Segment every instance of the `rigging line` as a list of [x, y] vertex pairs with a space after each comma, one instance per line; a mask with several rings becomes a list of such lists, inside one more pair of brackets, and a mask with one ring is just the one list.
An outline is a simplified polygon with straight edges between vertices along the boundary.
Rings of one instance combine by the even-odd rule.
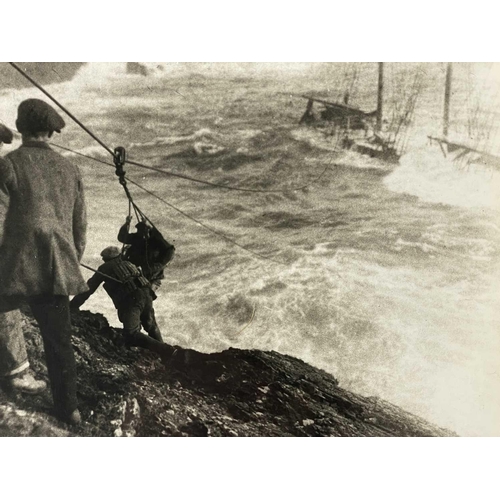
[[123, 284], [124, 284], [124, 282], [113, 277], [89, 266], [83, 263], [80, 263], [80, 266], [99, 274], [118, 283]]
[[51, 100], [62, 110], [86, 132], [96, 141], [108, 152], [114, 157], [114, 152], [103, 142], [69, 111], [50, 94], [39, 84], [32, 78], [21, 68], [13, 62], [8, 63], [13, 67], [20, 73]]
[[469, 64], [467, 67], [467, 77], [466, 81], [467, 85], [466, 93], [467, 113], [467, 132], [470, 137], [475, 132], [474, 121], [474, 116], [473, 116], [475, 105], [476, 99], [472, 96], [475, 91], [474, 85], [472, 79], [471, 68]]
[[397, 113], [398, 111], [396, 135], [399, 137], [400, 133], [405, 134], [406, 132], [415, 94], [416, 83], [418, 78], [418, 73], [416, 73], [413, 80], [409, 86], [408, 83], [408, 79], [401, 75], [398, 86], [399, 88], [398, 104]]
[[400, 148], [400, 153], [401, 155], [405, 153], [408, 144], [411, 124], [413, 123], [414, 110], [416, 102], [416, 95], [410, 97], [406, 111], [402, 121], [399, 126], [402, 127], [402, 130], [398, 140], [398, 148]]
[[415, 94], [411, 94], [406, 103], [406, 109], [402, 109], [399, 118], [395, 135], [396, 135], [396, 148], [400, 147], [402, 143], [404, 143], [405, 138], [408, 133], [409, 124], [411, 120], [414, 103], [413, 98]]
[[408, 126], [406, 130], [403, 142], [403, 153], [405, 153], [408, 147], [408, 146], [410, 139], [410, 126], [413, 127], [414, 121], [415, 110], [418, 97], [419, 96], [421, 87], [420, 86], [417, 94], [416, 94], [410, 114], [409, 119], [409, 123], [412, 124]]
[[[415, 108], [418, 97], [421, 91], [421, 76], [418, 70], [414, 77], [406, 102], [406, 109], [402, 110], [402, 114], [400, 115], [396, 133], [397, 141], [397, 148], [401, 147], [402, 152], [405, 148], [404, 144], [409, 133], [409, 128], [411, 121], [412, 123]], [[402, 132], [400, 136], [400, 131]]]
[[145, 169], [157, 172], [158, 173], [183, 179], [219, 188], [246, 192], [261, 193], [283, 193], [302, 190], [316, 183], [323, 175], [326, 171], [326, 169], [315, 179], [310, 183], [301, 186], [288, 189], [272, 190], [265, 190], [249, 188], [242, 188], [224, 185], [198, 179], [181, 174], [165, 171], [159, 168], [149, 166], [127, 159], [126, 163]]
[[74, 150], [53, 142], [52, 143], [51, 141], [50, 146], [54, 146], [58, 148], [75, 154], [82, 157], [93, 160], [97, 162], [115, 168], [115, 164], [106, 161]]
[[342, 77], [337, 95], [338, 95], [337, 99], [340, 100], [343, 98], [343, 93], [345, 93], [348, 77], [348, 63], [343, 63], [343, 75]]
[[[318, 182], [326, 172], [330, 165], [325, 168], [318, 176], [309, 183], [299, 187], [289, 189], [277, 190], [261, 190], [249, 188], [241, 188], [219, 184], [194, 178], [181, 174], [177, 174], [129, 160], [126, 160], [126, 163], [145, 169], [169, 176], [175, 177], [207, 185], [218, 188], [247, 192], [262, 193], [283, 193], [302, 190], [311, 186]], [[114, 164], [99, 159], [92, 156], [81, 153], [55, 143], [50, 143], [59, 148], [106, 165], [114, 167]]]
[[357, 68], [356, 66], [354, 67], [350, 86], [350, 96], [353, 98], [357, 92], [357, 86], [359, 77]]
[[330, 87], [326, 89], [332, 94], [332, 95], [335, 100], [340, 101], [344, 97], [340, 94], [343, 92], [347, 63], [343, 62], [338, 69], [333, 68], [335, 70], [332, 75], [332, 66], [330, 67], [328, 75], [329, 82]]
[[125, 177], [127, 181], [128, 181], [168, 206], [197, 224], [201, 226], [210, 232], [217, 235], [236, 246], [250, 253], [259, 258], [271, 261], [275, 263], [283, 265], [287, 265], [286, 263], [272, 259], [263, 255], [253, 251], [241, 245], [225, 235], [211, 228], [202, 222], [191, 216], [180, 209], [176, 207], [151, 191], [129, 178]]

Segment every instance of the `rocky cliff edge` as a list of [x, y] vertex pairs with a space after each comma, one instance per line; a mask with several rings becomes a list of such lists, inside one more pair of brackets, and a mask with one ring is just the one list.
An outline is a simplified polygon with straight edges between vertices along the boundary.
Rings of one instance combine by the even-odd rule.
[[[80, 428], [72, 429], [58, 422], [51, 414], [52, 403], [49, 391], [39, 396], [11, 395], [0, 392], [0, 436], [311, 436], [449, 436], [453, 434], [378, 398], [361, 396], [341, 388], [333, 376], [298, 359], [277, 353], [254, 350], [229, 349], [219, 353], [205, 354], [180, 348], [165, 365], [154, 354], [137, 348], [124, 347], [121, 342], [121, 331], [110, 327], [102, 315], [81, 311], [73, 314], [73, 343], [77, 362], [79, 406], [84, 422]], [[38, 377], [47, 380], [42, 341], [35, 320], [24, 314], [24, 329], [32, 369]]]

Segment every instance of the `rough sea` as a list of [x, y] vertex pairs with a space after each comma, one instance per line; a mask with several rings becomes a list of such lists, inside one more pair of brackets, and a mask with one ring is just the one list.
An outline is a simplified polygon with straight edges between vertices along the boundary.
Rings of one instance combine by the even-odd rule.
[[[93, 63], [83, 66], [72, 81], [49, 85], [47, 89], [110, 147], [124, 146], [134, 161], [217, 184], [275, 192], [243, 192], [212, 187], [128, 165], [127, 176], [170, 204], [168, 205], [130, 183], [134, 200], [178, 250], [154, 306], [165, 341], [206, 352], [237, 348], [274, 350], [295, 356], [333, 374], [344, 388], [387, 400], [434, 423], [468, 436], [500, 436], [500, 326], [499, 303], [500, 263], [500, 174], [488, 169], [459, 167], [444, 157], [438, 146], [429, 145], [426, 134], [440, 134], [445, 65], [388, 64], [388, 104], [395, 102], [416, 71], [423, 70], [424, 87], [417, 107], [408, 149], [398, 165], [389, 165], [351, 153], [338, 153], [321, 133], [297, 126], [307, 102], [295, 95], [310, 91], [341, 92], [341, 65], [323, 64], [149, 64], [150, 76], [126, 75], [124, 63]], [[127, 200], [112, 167], [70, 154], [85, 176], [90, 235], [83, 263], [98, 268], [102, 247], [118, 243], [115, 237], [128, 212]], [[483, 123], [499, 122], [497, 96], [500, 72], [497, 65], [459, 65], [455, 72], [458, 83], [453, 98], [451, 129], [464, 130], [470, 88], [484, 101]], [[110, 155], [67, 117], [67, 126], [54, 142], [111, 163]], [[36, 88], [18, 89], [0, 89], [0, 119], [14, 129], [17, 105], [27, 97], [45, 98]], [[376, 63], [361, 65], [356, 105], [375, 110]], [[120, 326], [111, 301], [101, 289], [82, 307], [105, 315], [112, 325]], [[195, 154], [194, 147], [217, 148], [217, 154]], [[250, 253], [209, 231], [208, 227], [255, 253]]]

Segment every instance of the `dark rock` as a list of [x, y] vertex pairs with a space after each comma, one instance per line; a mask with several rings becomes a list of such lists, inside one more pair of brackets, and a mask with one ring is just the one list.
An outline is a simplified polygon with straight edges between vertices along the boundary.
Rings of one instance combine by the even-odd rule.
[[[45, 85], [53, 83], [58, 83], [70, 80], [74, 77], [77, 72], [85, 63], [77, 62], [18, 62], [17, 65], [23, 69], [26, 73], [40, 84]], [[0, 63], [0, 88], [17, 88], [32, 87], [32, 84], [23, 76], [7, 63]]]
[[128, 62], [126, 65], [126, 73], [128, 74], [132, 74], [144, 76], [147, 76], [149, 72], [146, 66], [143, 64], [136, 62]]
[[209, 435], [209, 430], [207, 426], [201, 421], [196, 419], [196, 420], [187, 423], [181, 426], [179, 430], [189, 436], [206, 437]]

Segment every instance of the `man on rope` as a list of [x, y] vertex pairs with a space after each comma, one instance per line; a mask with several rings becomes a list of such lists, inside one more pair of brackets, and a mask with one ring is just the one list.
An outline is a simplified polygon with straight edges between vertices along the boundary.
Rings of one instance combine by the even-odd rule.
[[[89, 290], [74, 297], [70, 304], [71, 308], [78, 310], [103, 282], [104, 288], [112, 300], [117, 311], [118, 317], [123, 326], [125, 335], [124, 340], [128, 345], [142, 347], [156, 352], [166, 359], [171, 355], [174, 349], [163, 342], [160, 330], [156, 322], [153, 301], [154, 294], [149, 282], [134, 264], [122, 258], [121, 250], [115, 246], [106, 247], [100, 254], [104, 262], [87, 282]], [[141, 325], [145, 329], [149, 337], [141, 333]]]
[[76, 393], [76, 365], [71, 339], [71, 328], [68, 297], [85, 291], [87, 286], [80, 272], [79, 263], [84, 251], [86, 240], [86, 210], [82, 180], [79, 168], [51, 149], [48, 143], [54, 131], [60, 132], [66, 122], [48, 103], [38, 99], [27, 99], [19, 105], [16, 126], [22, 137], [22, 146], [5, 156], [0, 168], [0, 189], [8, 199], [9, 205], [5, 216], [3, 240], [0, 246], [0, 310], [3, 314], [0, 323], [0, 373], [4, 387], [25, 392], [41, 392], [44, 383], [36, 382], [26, 371], [29, 365], [21, 329], [19, 307], [23, 302], [28, 304], [39, 326], [44, 345], [46, 361], [56, 417], [69, 424], [77, 425], [81, 422]]
[[150, 281], [154, 291], [161, 285], [161, 280], [164, 279], [164, 268], [173, 258], [175, 247], [167, 242], [156, 228], [150, 226], [144, 219], [136, 224], [137, 233], [129, 233], [132, 217], [128, 216], [125, 223], [120, 229], [117, 238], [119, 242], [129, 245], [124, 254], [126, 259], [142, 269], [145, 277]]

